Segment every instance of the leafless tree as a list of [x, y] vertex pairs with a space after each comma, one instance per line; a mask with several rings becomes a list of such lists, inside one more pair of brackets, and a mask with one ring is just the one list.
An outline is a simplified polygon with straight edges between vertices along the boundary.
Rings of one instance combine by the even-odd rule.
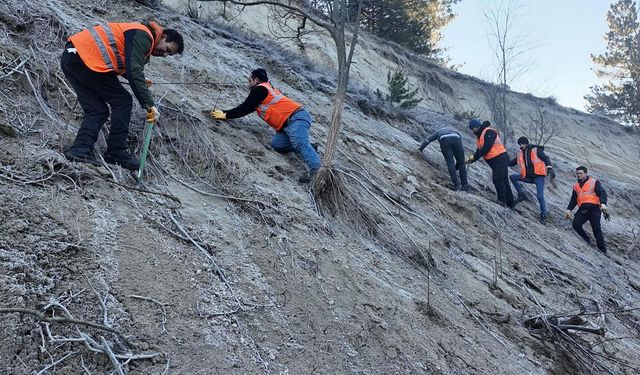
[[489, 27], [489, 38], [491, 47], [495, 56], [496, 74], [496, 80], [497, 88], [486, 94], [491, 113], [493, 122], [503, 136], [503, 142], [507, 143], [512, 131], [510, 111], [507, 99], [507, 94], [510, 84], [526, 72], [532, 65], [524, 59], [533, 48], [531, 44], [525, 38], [518, 26], [525, 4], [519, 0], [494, 0], [484, 14]]
[[359, 31], [360, 17], [362, 10], [363, 0], [356, 2], [345, 0], [314, 0], [313, 5], [299, 5], [288, 0], [258, 0], [252, 1], [230, 0], [207, 0], [211, 1], [226, 2], [242, 6], [256, 6], [261, 5], [272, 6], [287, 10], [296, 15], [301, 19], [305, 19], [328, 32], [335, 43], [337, 52], [338, 82], [333, 102], [332, 116], [321, 167], [315, 177], [314, 188], [317, 196], [328, 205], [331, 210], [343, 207], [345, 190], [341, 179], [335, 168], [334, 162], [336, 145], [342, 123], [342, 114], [349, 78], [350, 69]]
[[549, 116], [548, 112], [542, 110], [542, 107], [538, 105], [536, 108], [536, 112], [534, 115], [528, 114], [528, 137], [530, 141], [537, 145], [544, 146], [552, 139], [560, 134], [561, 128], [557, 120], [550, 116]]

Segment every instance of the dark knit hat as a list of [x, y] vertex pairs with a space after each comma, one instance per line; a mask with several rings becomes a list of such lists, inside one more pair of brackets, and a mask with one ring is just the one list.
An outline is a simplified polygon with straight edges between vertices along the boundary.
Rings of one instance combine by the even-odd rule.
[[268, 82], [268, 76], [266, 70], [261, 68], [259, 68], [252, 71], [251, 76], [258, 79], [259, 81], [264, 82]]
[[469, 129], [473, 130], [474, 129], [480, 128], [482, 125], [482, 124], [479, 120], [475, 119], [471, 119], [468, 124]]
[[520, 145], [524, 145], [529, 144], [529, 141], [527, 137], [522, 136], [517, 140], [517, 144]]

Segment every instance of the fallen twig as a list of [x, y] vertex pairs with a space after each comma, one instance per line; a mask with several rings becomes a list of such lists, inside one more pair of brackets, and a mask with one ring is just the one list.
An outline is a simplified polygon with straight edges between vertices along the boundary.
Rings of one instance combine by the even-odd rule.
[[35, 374], [36, 375], [41, 375], [45, 373], [50, 369], [54, 367], [58, 364], [62, 362], [71, 356], [75, 355], [78, 353], [76, 352], [70, 352], [56, 361], [51, 363]]
[[99, 336], [102, 344], [102, 348], [109, 358], [114, 368], [118, 374], [119, 375], [125, 375], [122, 366], [118, 360], [117, 361], [116, 357], [111, 349], [109, 344], [103, 336]]
[[27, 314], [31, 315], [36, 316], [39, 320], [51, 323], [67, 323], [86, 326], [110, 332], [115, 334], [122, 338], [125, 338], [121, 333], [114, 329], [110, 327], [104, 325], [86, 321], [77, 319], [69, 318], [63, 318], [47, 317], [42, 313], [38, 311], [32, 309], [22, 308], [0, 308], [0, 313], [16, 313]]

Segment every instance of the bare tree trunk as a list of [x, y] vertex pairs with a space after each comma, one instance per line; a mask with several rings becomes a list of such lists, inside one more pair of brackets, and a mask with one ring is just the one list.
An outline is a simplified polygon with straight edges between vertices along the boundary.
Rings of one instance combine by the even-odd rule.
[[[346, 12], [348, 0], [340, 0], [332, 9], [334, 21], [339, 20], [340, 27], [336, 27], [331, 33], [337, 48], [338, 78], [338, 85], [336, 91], [330, 126], [321, 167], [315, 177], [314, 186], [314, 192], [319, 201], [332, 213], [349, 213], [348, 206], [355, 204], [353, 198], [349, 197], [341, 177], [334, 165], [335, 152], [342, 122], [342, 115], [348, 84], [351, 64], [358, 36], [360, 16], [362, 8], [363, 0], [359, 0], [356, 18], [348, 55], [347, 51], [347, 42], [344, 23], [350, 18]], [[360, 215], [360, 209], [356, 208], [356, 215]]]
[[330, 127], [326, 142], [325, 151], [322, 162], [322, 166], [326, 168], [333, 168], [334, 158], [335, 151], [340, 130], [342, 123], [342, 112], [346, 95], [350, 66], [346, 66], [346, 53], [344, 44], [340, 45], [336, 43], [337, 47], [338, 63], [338, 84], [335, 96], [333, 102], [333, 109], [331, 118]]

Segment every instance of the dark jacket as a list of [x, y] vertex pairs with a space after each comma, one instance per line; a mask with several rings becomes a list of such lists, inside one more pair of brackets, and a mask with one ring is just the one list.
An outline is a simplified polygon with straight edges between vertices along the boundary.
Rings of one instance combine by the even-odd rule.
[[[533, 148], [537, 148], [537, 157], [544, 161], [545, 166], [552, 166], [550, 159], [544, 152], [544, 146], [541, 146], [529, 144], [525, 150], [524, 154], [524, 158], [526, 173], [526, 178], [532, 178], [536, 177], [533, 164], [531, 160], [530, 150]], [[508, 166], [517, 166], [517, 153], [515, 157], [509, 162]]]
[[[484, 135], [484, 144], [482, 148], [476, 150], [474, 154], [474, 161], [478, 160], [488, 153], [491, 148], [494, 144], [497, 137], [497, 132], [493, 130], [488, 130]], [[491, 125], [482, 125], [476, 133], [477, 140], [479, 139], [482, 132], [486, 128]]]
[[[144, 67], [149, 61], [146, 55], [153, 45], [153, 41], [145, 31], [133, 29], [135, 30], [129, 30], [124, 33], [125, 39], [125, 77], [128, 81], [132, 90], [140, 105], [144, 108], [155, 106], [153, 98], [146, 84], [146, 80], [144, 74]], [[152, 34], [153, 30], [147, 26]]]
[[448, 137], [455, 138], [461, 140], [461, 135], [457, 130], [448, 127], [444, 127], [432, 133], [420, 146], [420, 150], [422, 150], [430, 143], [438, 139], [440, 142], [444, 138], [450, 138]]
[[[607, 195], [605, 190], [602, 186], [600, 180], [596, 180], [595, 189], [595, 193], [599, 198], [601, 204], [607, 204]], [[571, 199], [567, 208], [569, 210], [573, 210], [577, 205], [577, 193], [573, 189]], [[587, 208], [598, 207], [597, 205], [589, 203], [584, 203], [581, 208]], [[587, 180], [591, 178], [591, 176], [587, 176], [583, 182], [579, 182], [581, 188]]]
[[245, 116], [256, 110], [257, 107], [267, 98], [268, 94], [268, 89], [263, 86], [256, 85], [251, 89], [249, 94], [243, 103], [236, 107], [232, 109], [224, 111], [227, 119], [233, 119]]

